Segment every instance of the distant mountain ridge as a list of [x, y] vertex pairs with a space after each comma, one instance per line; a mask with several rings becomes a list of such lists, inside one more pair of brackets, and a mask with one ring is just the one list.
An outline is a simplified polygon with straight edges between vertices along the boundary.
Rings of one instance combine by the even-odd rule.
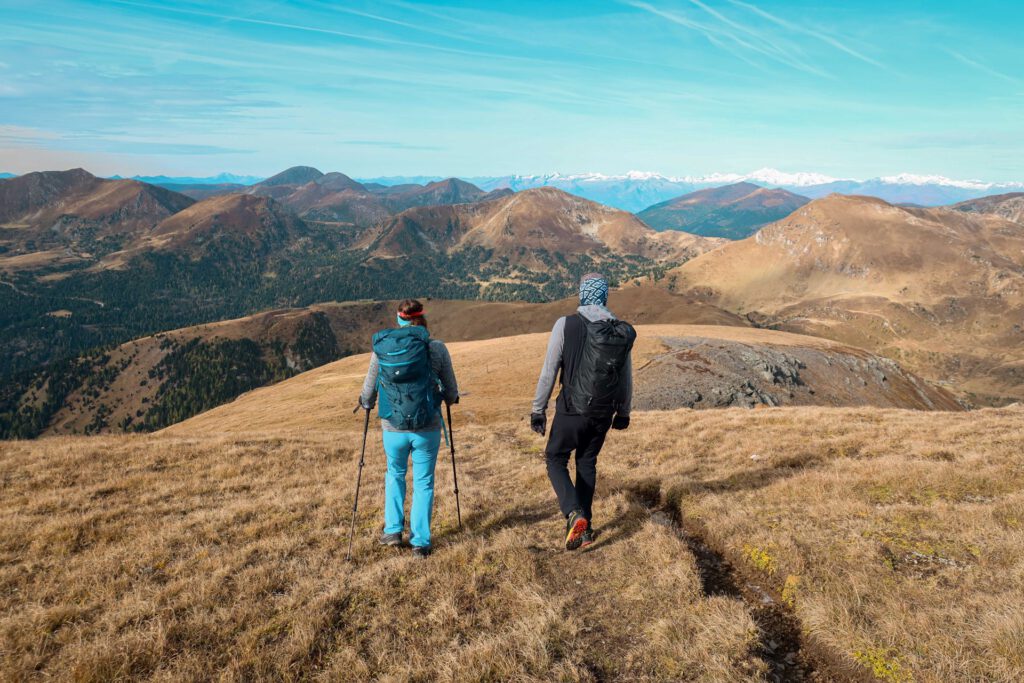
[[[456, 176], [461, 180], [472, 184], [485, 191], [508, 189], [513, 191], [549, 186], [620, 209], [636, 213], [681, 195], [712, 187], [747, 182], [764, 187], [784, 189], [815, 200], [833, 193], [873, 196], [891, 203], [936, 206], [961, 202], [992, 194], [1024, 191], [1024, 181], [992, 182], [956, 179], [943, 176], [903, 173], [866, 179], [840, 178], [812, 172], [786, 172], [771, 168], [763, 168], [747, 173], [716, 173], [676, 176], [644, 171], [630, 171], [624, 174], [582, 173], [515, 174], [486, 176]], [[136, 180], [164, 186], [197, 199], [226, 191], [235, 191], [268, 180], [257, 176], [222, 173], [207, 177], [135, 176]], [[445, 180], [447, 176], [420, 175], [364, 177], [354, 179], [370, 190], [401, 185], [424, 185]], [[12, 174], [0, 174], [1, 179]]]
[[632, 171], [617, 176], [598, 173], [525, 175], [465, 178], [483, 189], [509, 188], [517, 191], [534, 187], [550, 186], [620, 209], [637, 212], [678, 196], [711, 187], [747, 182], [770, 188], [780, 188], [815, 200], [833, 193], [873, 196], [894, 203], [905, 203], [933, 206], [955, 203], [994, 193], [1024, 190], [1024, 182], [993, 183], [974, 180], [959, 180], [938, 176], [901, 174], [864, 180], [832, 177], [821, 174], [804, 172], [790, 173], [764, 168], [746, 174], [716, 173], [700, 176], [668, 176], [653, 172]]
[[736, 184], [696, 191], [653, 206], [636, 215], [655, 230], [683, 230], [698, 235], [731, 239], [743, 239], [754, 233], [762, 226], [785, 217], [811, 200], [783, 189], [768, 189], [746, 181]]
[[[132, 176], [130, 179], [157, 185], [169, 184], [188, 185], [216, 185], [220, 184], [247, 185], [254, 184], [264, 179], [260, 176], [244, 175], [223, 172], [214, 176], [204, 177], [193, 177], [187, 176], [183, 177], [162, 175], [152, 176]], [[120, 179], [120, 176], [111, 176], [111, 179]]]

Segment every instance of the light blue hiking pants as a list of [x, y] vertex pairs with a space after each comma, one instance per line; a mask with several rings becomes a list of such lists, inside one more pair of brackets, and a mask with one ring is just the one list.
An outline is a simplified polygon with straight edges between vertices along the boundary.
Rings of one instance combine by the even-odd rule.
[[385, 521], [384, 534], [402, 533], [404, 525], [404, 507], [408, 464], [411, 459], [413, 474], [413, 490], [410, 520], [410, 545], [422, 547], [431, 546], [430, 531], [434, 493], [434, 473], [441, 437], [441, 431], [423, 432], [399, 432], [383, 431], [383, 444], [387, 459], [384, 514]]

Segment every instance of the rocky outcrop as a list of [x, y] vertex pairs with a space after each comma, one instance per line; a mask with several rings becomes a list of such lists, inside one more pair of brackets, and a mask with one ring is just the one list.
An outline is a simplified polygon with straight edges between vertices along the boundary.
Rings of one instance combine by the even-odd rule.
[[635, 370], [634, 409], [652, 409], [744, 407], [799, 405], [866, 406], [956, 410], [961, 408], [952, 395], [903, 370], [896, 362], [857, 349], [749, 344], [730, 340], [693, 337], [666, 337], [661, 340], [665, 347], [665, 353], [650, 360]]

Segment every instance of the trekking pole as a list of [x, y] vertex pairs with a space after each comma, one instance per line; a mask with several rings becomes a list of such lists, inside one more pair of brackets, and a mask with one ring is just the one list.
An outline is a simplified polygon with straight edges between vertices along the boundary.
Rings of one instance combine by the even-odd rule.
[[449, 431], [449, 442], [451, 451], [452, 467], [453, 471], [454, 491], [456, 500], [458, 523], [459, 530], [462, 530], [461, 513], [455, 456], [454, 432], [453, 430], [450, 404], [446, 403], [447, 415]]
[[[347, 561], [351, 561], [358, 501], [361, 483], [361, 475], [364, 464], [370, 413], [370, 408], [364, 408], [365, 412], [364, 430], [360, 457], [358, 465], [357, 479], [353, 505], [352, 513]], [[357, 412], [361, 406], [357, 406], [353, 412]]]

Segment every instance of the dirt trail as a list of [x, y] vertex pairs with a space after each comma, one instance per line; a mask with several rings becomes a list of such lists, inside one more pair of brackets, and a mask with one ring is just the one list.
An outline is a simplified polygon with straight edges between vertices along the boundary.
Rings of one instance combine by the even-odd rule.
[[553, 511], [551, 515], [534, 514], [524, 532], [524, 541], [536, 556], [538, 575], [547, 590], [565, 599], [564, 614], [580, 623], [588, 641], [593, 645], [583, 657], [595, 681], [616, 680], [621, 674], [617, 667], [640, 642], [645, 635], [628, 624], [632, 621], [629, 606], [617, 597], [630, 587], [620, 585], [622, 572], [602, 571], [602, 565], [616, 553], [614, 546], [636, 534], [648, 523], [663, 527], [678, 544], [678, 551], [693, 558], [700, 580], [700, 590], [704, 598], [722, 597], [740, 602], [757, 627], [758, 639], [753, 654], [766, 665], [765, 681], [780, 682], [863, 680], [829, 664], [827, 655], [804, 643], [799, 620], [761, 580], [734, 567], [722, 553], [709, 545], [702, 528], [683, 519], [677, 507], [663, 501], [657, 482], [610, 484], [611, 495], [599, 495], [595, 508], [607, 507], [611, 496], [623, 493], [628, 504], [604, 525], [597, 524], [598, 538], [592, 546], [573, 553], [562, 551], [553, 535], [559, 529], [560, 517]]

